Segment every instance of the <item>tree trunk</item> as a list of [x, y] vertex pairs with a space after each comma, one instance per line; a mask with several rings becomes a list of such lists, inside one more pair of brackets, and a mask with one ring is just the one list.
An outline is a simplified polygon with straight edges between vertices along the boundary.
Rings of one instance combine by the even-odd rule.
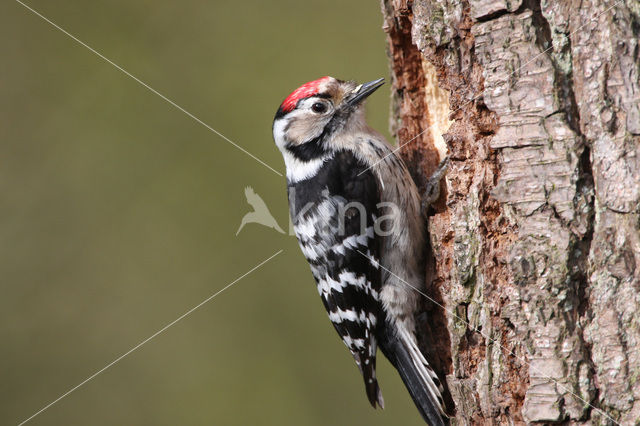
[[429, 220], [430, 241], [433, 248], [424, 317], [420, 317], [418, 334], [425, 351], [447, 382], [451, 412], [459, 424], [555, 422], [602, 424], [635, 424], [640, 418], [640, 267], [640, 121], [639, 48], [640, 4], [637, 0], [383, 0], [384, 28], [387, 34], [393, 86], [392, 131], [399, 145], [408, 142], [400, 151], [418, 182], [423, 182], [447, 152], [451, 159], [445, 186]]

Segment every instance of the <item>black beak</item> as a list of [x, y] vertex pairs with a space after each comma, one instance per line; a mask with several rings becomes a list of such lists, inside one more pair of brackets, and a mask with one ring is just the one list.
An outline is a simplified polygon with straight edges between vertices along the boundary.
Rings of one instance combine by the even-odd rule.
[[348, 106], [354, 107], [361, 103], [365, 99], [380, 87], [384, 84], [384, 78], [380, 78], [366, 83], [364, 83], [357, 87], [346, 102]]

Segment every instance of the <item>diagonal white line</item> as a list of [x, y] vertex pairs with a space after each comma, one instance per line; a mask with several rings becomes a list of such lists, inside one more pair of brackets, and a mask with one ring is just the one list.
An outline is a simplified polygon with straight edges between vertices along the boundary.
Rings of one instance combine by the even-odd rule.
[[[594, 406], [580, 396], [573, 392], [568, 388], [560, 383], [554, 378], [548, 376], [536, 369], [525, 359], [517, 355], [514, 351], [509, 349], [504, 346], [496, 339], [492, 338], [479, 329], [474, 327], [467, 321], [459, 316], [453, 311], [448, 309], [442, 304], [441, 304], [416, 287], [412, 285], [382, 265], [378, 263], [380, 267], [392, 275], [406, 285], [426, 298], [430, 301], [438, 306], [448, 313], [468, 326], [472, 330], [477, 332], [490, 341], [506, 351], [517, 359], [526, 364], [528, 364], [530, 369], [531, 369], [541, 377], [554, 382], [561, 389], [577, 398], [612, 421], [612, 422], [618, 425], [620, 424], [604, 411]], [[361, 251], [357, 250], [361, 255], [368, 259], [370, 258]]]
[[85, 384], [90, 381], [121, 360], [175, 324], [189, 315], [236, 283], [262, 266], [284, 251], [280, 250], [263, 261], [218, 291], [187, 311], [183, 314], [160, 329], [102, 368], [94, 373], [78, 384], [60, 396], [17, 425], [22, 426]]
[[[388, 157], [397, 153], [402, 148], [433, 128], [436, 124], [432, 124], [409, 140], [401, 144], [394, 149], [392, 151], [358, 174], [359, 176], [386, 159]], [[619, 0], [611, 6], [569, 34], [570, 37], [587, 25], [612, 9], [619, 4], [623, 2], [623, 0]], [[513, 76], [540, 56], [546, 53], [553, 48], [553, 44], [551, 46], [538, 54], [512, 72], [509, 77]], [[457, 108], [449, 113], [450, 115], [460, 110], [465, 106], [475, 101], [484, 95], [484, 91], [470, 100], [465, 102]]]
[[134, 80], [141, 85], [167, 102], [171, 105], [226, 141], [238, 149], [263, 165], [278, 175], [283, 176], [282, 174], [248, 151], [188, 111], [158, 91], [123, 68], [88, 45], [43, 15], [20, 0], [15, 0], [20, 4], [27, 9], [60, 31], [123, 73]]

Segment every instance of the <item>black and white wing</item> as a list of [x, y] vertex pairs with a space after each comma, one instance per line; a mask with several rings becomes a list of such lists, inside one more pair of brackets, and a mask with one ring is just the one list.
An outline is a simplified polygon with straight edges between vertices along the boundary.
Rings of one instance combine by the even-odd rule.
[[376, 354], [376, 328], [384, 322], [383, 311], [380, 304], [381, 272], [379, 268], [380, 242], [376, 235], [374, 225], [377, 214], [377, 206], [380, 200], [378, 185], [374, 175], [349, 152], [340, 152], [326, 162], [313, 180], [295, 185], [295, 199], [291, 206], [294, 219], [294, 227], [302, 250], [309, 263], [324, 305], [337, 332], [351, 352], [363, 375], [368, 398], [371, 404], [383, 406], [382, 396], [375, 376]]

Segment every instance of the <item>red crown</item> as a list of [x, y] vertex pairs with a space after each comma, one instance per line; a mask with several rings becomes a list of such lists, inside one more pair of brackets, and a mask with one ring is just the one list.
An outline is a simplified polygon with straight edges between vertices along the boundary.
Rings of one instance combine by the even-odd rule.
[[318, 93], [320, 85], [325, 82], [331, 77], [326, 76], [319, 79], [312, 81], [306, 83], [298, 88], [294, 91], [285, 99], [281, 105], [281, 110], [285, 113], [289, 112], [294, 109], [300, 99], [303, 99], [314, 95]]

